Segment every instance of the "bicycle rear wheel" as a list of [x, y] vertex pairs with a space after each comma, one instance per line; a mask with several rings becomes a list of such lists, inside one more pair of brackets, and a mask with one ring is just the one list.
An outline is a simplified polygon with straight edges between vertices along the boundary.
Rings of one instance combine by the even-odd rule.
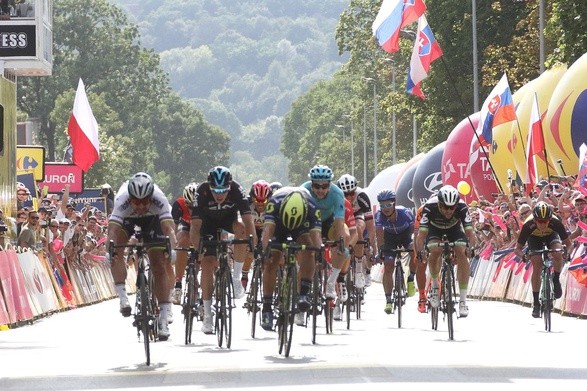
[[351, 275], [351, 271], [350, 269], [346, 276], [346, 283], [348, 294], [347, 301], [343, 304], [342, 309], [346, 314], [346, 324], [347, 330], [350, 329], [351, 313], [353, 309], [354, 305], [355, 296], [354, 295], [354, 285], [352, 281]]
[[[329, 334], [333, 332], [333, 309], [335, 304], [334, 300], [326, 298], [324, 291], [324, 300], [325, 298], [324, 306], [326, 333]], [[326, 288], [328, 281], [328, 275], [329, 273], [325, 270], [323, 273], [323, 289], [327, 289]]]

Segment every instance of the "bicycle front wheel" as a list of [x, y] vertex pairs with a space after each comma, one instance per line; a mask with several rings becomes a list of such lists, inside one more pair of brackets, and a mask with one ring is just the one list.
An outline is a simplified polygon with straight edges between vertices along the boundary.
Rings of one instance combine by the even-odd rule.
[[553, 305], [553, 291], [551, 275], [550, 268], [546, 268], [543, 277], [543, 286], [544, 290], [543, 295], [542, 309], [545, 326], [545, 331], [550, 332], [551, 330], [551, 317]]
[[398, 328], [402, 328], [402, 312], [403, 302], [405, 299], [405, 288], [403, 268], [401, 262], [397, 262], [395, 270], [395, 282], [394, 286], [395, 294], [395, 301], [394, 305], [396, 306], [397, 314]]
[[443, 277], [442, 292], [445, 309], [445, 314], [447, 317], [448, 331], [450, 340], [454, 340], [454, 319], [455, 305], [453, 293], [454, 289], [454, 278], [453, 274], [452, 265], [448, 265], [444, 268]]
[[289, 357], [292, 342], [294, 321], [296, 310], [295, 300], [297, 284], [296, 271], [295, 266], [288, 268], [287, 274], [284, 278], [283, 283], [284, 288], [282, 292], [283, 310], [281, 317], [282, 319], [281, 326], [279, 331], [280, 347], [280, 355], [283, 350], [285, 357]]
[[317, 317], [321, 311], [320, 312], [321, 304], [321, 272], [317, 268], [313, 276], [312, 295], [312, 344], [316, 344], [317, 324]]
[[195, 315], [194, 310], [196, 303], [196, 294], [195, 277], [193, 269], [189, 269], [186, 278], [186, 292], [184, 297], [183, 310], [185, 326], [185, 344], [187, 345], [191, 343], [191, 339], [193, 327], [193, 323]]
[[150, 366], [150, 338], [151, 328], [150, 324], [151, 312], [149, 307], [150, 293], [148, 287], [148, 282], [146, 276], [140, 273], [137, 277], [137, 281], [139, 289], [138, 296], [140, 302], [138, 306], [139, 310], [139, 314], [136, 314], [135, 321], [143, 338], [143, 342], [146, 359], [146, 365]]
[[259, 304], [261, 301], [261, 292], [262, 270], [258, 260], [256, 260], [254, 265], [252, 278], [247, 298], [248, 306], [251, 316], [251, 337], [255, 339], [257, 320], [257, 313], [260, 317], [260, 313]]

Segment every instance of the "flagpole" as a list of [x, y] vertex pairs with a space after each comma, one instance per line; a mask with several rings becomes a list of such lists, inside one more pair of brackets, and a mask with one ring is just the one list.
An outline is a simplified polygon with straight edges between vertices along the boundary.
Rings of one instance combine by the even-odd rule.
[[[475, 127], [472, 122], [469, 115], [466, 115], [467, 119], [476, 138], [479, 143], [480, 147], [486, 158], [490, 168], [494, 176], [496, 182], [501, 192], [501, 193], [505, 193], [497, 175], [492, 165], [487, 152], [483, 146], [480, 139]], [[457, 96], [462, 107], [465, 112], [468, 112], [466, 108], [459, 92], [456, 86], [456, 84], [452, 76], [444, 59], [444, 55], [440, 57], [443, 64], [451, 85], [455, 91], [456, 96]]]
[[542, 117], [537, 96], [537, 94], [535, 91], [534, 96], [534, 97], [536, 105], [538, 111], [538, 115], [540, 123], [540, 131], [544, 146], [544, 154], [545, 162], [547, 173], [547, 177], [550, 182], [550, 175], [549, 166], [548, 162], [547, 151], [543, 130], [542, 121]]
[[516, 115], [516, 120], [515, 120], [517, 125], [518, 131], [520, 138], [521, 144], [522, 142], [522, 147], [524, 154], [524, 159], [527, 160], [525, 145], [524, 146], [523, 138], [521, 133], [521, 129], [519, 123], [519, 121]]

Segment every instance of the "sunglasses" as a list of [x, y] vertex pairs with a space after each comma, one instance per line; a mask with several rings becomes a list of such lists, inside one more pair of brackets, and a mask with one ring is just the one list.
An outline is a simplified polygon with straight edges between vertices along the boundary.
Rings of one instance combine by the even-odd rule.
[[344, 195], [345, 197], [350, 196], [354, 196], [356, 192], [357, 191], [352, 190], [354, 191], [345, 192]]
[[228, 187], [224, 188], [211, 188], [212, 191], [217, 194], [223, 194], [229, 191], [230, 188]]
[[58, 225], [50, 225], [50, 228], [58, 228]]
[[390, 208], [394, 207], [395, 203], [396, 202], [386, 202], [388, 203], [384, 203], [380, 204], [381, 209]]
[[527, 215], [531, 212], [529, 211], [523, 211], [525, 212], [521, 212], [520, 215], [522, 217]]
[[148, 197], [142, 199], [132, 198], [131, 197], [130, 203], [136, 206], [145, 206], [149, 204], [150, 202], [150, 198]]
[[29, 216], [30, 219], [35, 220], [39, 220], [39, 216]]
[[456, 209], [456, 205], [450, 206], [448, 206], [444, 204], [439, 204], [439, 206], [443, 209], [448, 210], [452, 210]]
[[535, 219], [536, 223], [541, 224], [545, 224], [550, 222], [550, 220], [549, 219], [543, 220], [545, 219]]
[[264, 205], [268, 203], [268, 199], [263, 200], [255, 199], [255, 203], [262, 205]]
[[325, 190], [330, 188], [330, 183], [319, 184], [317, 183], [312, 183], [312, 188], [317, 189], [321, 189]]

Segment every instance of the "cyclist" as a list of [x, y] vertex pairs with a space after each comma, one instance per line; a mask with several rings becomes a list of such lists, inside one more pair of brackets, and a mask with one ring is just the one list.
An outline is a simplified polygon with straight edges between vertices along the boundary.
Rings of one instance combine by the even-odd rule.
[[[179, 247], [186, 247], [190, 246], [190, 238], [189, 234], [190, 230], [193, 205], [198, 184], [193, 182], [185, 186], [182, 197], [178, 197], [172, 206], [171, 214], [176, 225], [176, 236]], [[187, 264], [188, 255], [186, 251], [179, 251], [176, 256], [175, 269], [175, 285], [172, 300], [174, 304], [181, 305], [182, 287], [182, 280]]]
[[[403, 247], [406, 250], [413, 250], [413, 244], [412, 236], [414, 228], [414, 217], [410, 209], [400, 206], [396, 206], [396, 192], [385, 188], [378, 193], [377, 198], [380, 207], [375, 214], [375, 223], [378, 248], [380, 249], [380, 257], [384, 261], [383, 285], [386, 301], [384, 311], [388, 314], [393, 313], [392, 295], [394, 284], [395, 257], [393, 257], [392, 250]], [[410, 261], [413, 256], [412, 251], [409, 251]]]
[[[123, 245], [127, 243], [135, 231], [135, 226], [140, 227], [143, 234], [143, 242], [147, 244], [154, 242], [159, 242], [168, 236], [172, 248], [176, 246], [175, 227], [171, 213], [171, 207], [166, 197], [149, 175], [143, 172], [138, 172], [132, 176], [128, 182], [122, 185], [114, 202], [113, 211], [108, 223], [108, 240], [112, 240], [115, 245]], [[150, 265], [154, 278], [154, 293], [158, 301], [160, 309], [158, 336], [160, 340], [168, 340], [169, 334], [168, 320], [171, 315], [170, 291], [173, 285], [173, 269], [169, 258], [165, 256], [164, 249], [160, 247], [150, 247], [147, 253], [150, 261]], [[131, 309], [125, 289], [126, 271], [126, 265], [123, 259], [123, 252], [119, 250], [112, 260], [111, 268], [116, 290], [120, 300], [120, 311], [125, 318], [131, 315]], [[170, 258], [175, 258], [175, 254], [172, 249]]]
[[[569, 255], [572, 251], [572, 243], [569, 237], [569, 234], [560, 220], [554, 216], [550, 205], [543, 201], [537, 202], [532, 211], [532, 216], [526, 220], [521, 229], [514, 251], [518, 257], [524, 258], [523, 248], [526, 243], [528, 244], [528, 251], [536, 250], [540, 250], [546, 245], [550, 249], [562, 249], [561, 242], [565, 244]], [[532, 316], [536, 318], [540, 318], [540, 311], [539, 294], [541, 279], [542, 260], [540, 255], [535, 255], [530, 258], [533, 267], [531, 281], [533, 297], [533, 305]], [[554, 260], [554, 270], [552, 275], [554, 292], [556, 300], [562, 296], [562, 289], [560, 281], [560, 273], [562, 269], [563, 261], [563, 257], [561, 252], [556, 252], [551, 255]]]
[[[234, 234], [236, 239], [245, 239], [251, 234], [256, 243], [256, 234], [253, 219], [246, 192], [238, 182], [232, 180], [232, 175], [229, 169], [223, 166], [215, 166], [209, 172], [207, 181], [202, 183], [197, 189], [193, 205], [191, 220], [190, 236], [192, 244], [196, 247], [200, 245], [200, 238], [215, 240], [220, 229]], [[213, 327], [211, 306], [214, 284], [214, 272], [217, 266], [216, 247], [208, 247], [205, 251], [201, 264], [201, 283], [204, 312], [202, 331], [207, 334], [213, 333]], [[235, 245], [234, 251], [233, 276], [234, 296], [238, 299], [244, 295], [244, 290], [240, 281], [244, 259], [246, 255], [247, 244]], [[242, 222], [237, 218], [240, 211]]]
[[[445, 234], [451, 243], [458, 240], [467, 241], [470, 247], [475, 247], [476, 240], [471, 220], [466, 203], [460, 197], [457, 189], [450, 185], [443, 185], [436, 196], [432, 196], [424, 205], [419, 231], [416, 243], [416, 250], [421, 251], [425, 249], [425, 243], [435, 243], [440, 241]], [[470, 267], [465, 246], [455, 246], [454, 250], [457, 263], [457, 278], [459, 286], [459, 317], [468, 317], [469, 311], [466, 301]], [[443, 249], [439, 247], [431, 248], [428, 259], [429, 270], [432, 281], [430, 292], [430, 303], [436, 309], [439, 305], [439, 289], [438, 276], [441, 268], [440, 259]]]
[[[272, 194], [272, 190], [269, 183], [264, 180], [258, 180], [253, 183], [249, 192], [249, 200], [257, 237], [260, 240], [264, 223], [266, 209], [268, 201]], [[249, 253], [243, 265], [241, 281], [243, 288], [246, 290], [248, 282], [248, 275], [253, 258], [253, 254]]]
[[[280, 243], [286, 242], [289, 235], [299, 244], [320, 247], [322, 243], [320, 211], [316, 206], [309, 192], [304, 188], [284, 187], [273, 194], [268, 204], [261, 241], [263, 248], [266, 248], [270, 240]], [[277, 270], [283, 261], [282, 250], [273, 249], [269, 261], [265, 263], [263, 274], [263, 291], [262, 328], [266, 330], [273, 330], [273, 318], [272, 303], [275, 287]], [[308, 311], [311, 306], [310, 294], [315, 264], [314, 253], [310, 251], [300, 251], [297, 257], [299, 268], [300, 292], [297, 305], [300, 313]]]
[[[325, 165], [315, 165], [310, 171], [308, 175], [310, 181], [305, 182], [302, 186], [306, 188], [310, 193], [320, 211], [322, 223], [322, 236], [332, 240], [337, 240], [341, 237], [349, 239], [349, 234], [348, 229], [345, 225], [345, 214], [344, 193], [339, 187], [331, 183], [334, 175], [331, 169]], [[332, 272], [328, 280], [325, 294], [327, 299], [331, 299], [335, 300], [337, 297], [335, 286], [339, 275], [346, 259], [349, 255], [348, 246], [348, 241], [345, 240], [345, 247], [343, 252], [338, 248], [331, 252], [332, 266]], [[339, 287], [343, 294], [346, 289], [343, 282]]]
[[[362, 238], [365, 232], [373, 248], [372, 252], [377, 254], [377, 246], [375, 236], [375, 227], [370, 199], [366, 192], [357, 185], [358, 183], [355, 177], [349, 174], [344, 174], [338, 179], [337, 183], [343, 192], [346, 199], [352, 203], [358, 235]], [[371, 285], [370, 268], [370, 256], [364, 257], [365, 249], [363, 244], [355, 244], [354, 249], [355, 259], [357, 263], [356, 287], [361, 288]]]

